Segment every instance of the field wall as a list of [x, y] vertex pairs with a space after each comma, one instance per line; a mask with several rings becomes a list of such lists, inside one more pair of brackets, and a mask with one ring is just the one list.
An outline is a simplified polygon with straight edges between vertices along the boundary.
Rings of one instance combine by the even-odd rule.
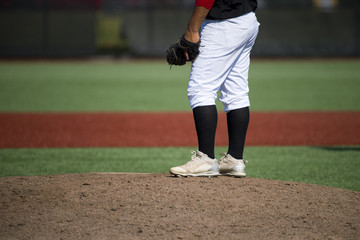
[[[0, 57], [45, 56], [90, 56], [102, 54], [113, 55], [119, 55], [123, 54], [139, 56], [163, 56], [168, 46], [173, 42], [184, 32], [189, 18], [192, 12], [192, 8], [188, 6], [173, 7], [159, 6], [155, 7], [111, 8], [104, 9], [95, 7], [58, 9], [44, 8], [29, 9], [25, 8], [0, 8]], [[258, 19], [261, 24], [258, 39], [253, 51], [254, 56], [284, 57], [299, 56], [321, 57], [334, 56], [360, 56], [360, 7], [342, 7], [327, 11], [322, 11], [315, 8], [261, 8], [257, 10]]]
[[29, 10], [25, 9], [5, 10], [0, 10], [0, 56], [7, 57], [12, 56], [21, 57], [31, 56], [29, 57], [47, 56], [61, 57], [76, 56], [89, 56], [96, 53], [95, 36], [95, 11], [90, 9], [84, 10], [61, 10], [44, 12], [40, 10]]
[[[261, 23], [260, 30], [256, 44], [253, 50], [253, 55], [260, 56], [360, 56], [360, 13], [353, 9], [345, 9], [329, 12], [321, 12], [314, 10], [295, 9], [263, 10], [260, 9], [257, 13], [258, 21]], [[153, 55], [163, 54], [167, 47], [184, 32], [190, 15], [192, 10], [180, 9], [173, 10], [155, 9], [150, 12], [139, 10], [129, 11], [123, 14], [126, 28], [125, 32], [129, 39], [130, 45], [134, 53], [139, 54], [155, 54]]]

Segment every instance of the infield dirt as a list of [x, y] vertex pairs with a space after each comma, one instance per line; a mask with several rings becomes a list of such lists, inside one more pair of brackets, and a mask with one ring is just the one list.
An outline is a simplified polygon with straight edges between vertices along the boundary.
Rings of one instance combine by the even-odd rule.
[[251, 178], [231, 178], [227, 177], [205, 178], [176, 178], [166, 174], [125, 174], [95, 173], [90, 174], [55, 175], [51, 176], [13, 177], [0, 178], [1, 208], [1, 218], [0, 225], [1, 239], [360, 239], [360, 192], [308, 184]]
[[[68, 147], [153, 147], [176, 146], [197, 146], [197, 140], [193, 117], [191, 112], [173, 113], [0, 113], [0, 148], [15, 148]], [[347, 145], [360, 145], [360, 112], [252, 112], [246, 141], [246, 145], [269, 146], [297, 146], [301, 145], [314, 146]], [[219, 113], [218, 129], [216, 135], [216, 145], [225, 146], [228, 142], [226, 122], [226, 117], [224, 113]]]

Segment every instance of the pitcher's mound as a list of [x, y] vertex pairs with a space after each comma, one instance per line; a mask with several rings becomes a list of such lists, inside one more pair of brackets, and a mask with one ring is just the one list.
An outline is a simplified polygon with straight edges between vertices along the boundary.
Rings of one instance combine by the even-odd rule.
[[1, 239], [313, 239], [360, 239], [360, 192], [308, 184], [249, 178], [231, 178], [227, 177], [207, 178], [176, 178], [166, 174], [94, 174], [83, 174], [0, 178], [1, 206], [0, 212], [1, 216], [0, 225]]

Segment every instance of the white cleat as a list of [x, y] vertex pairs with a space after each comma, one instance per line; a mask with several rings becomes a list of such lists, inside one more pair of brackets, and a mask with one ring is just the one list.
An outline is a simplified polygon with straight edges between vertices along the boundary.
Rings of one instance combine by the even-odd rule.
[[246, 175], [246, 169], [245, 162], [247, 162], [246, 160], [238, 159], [233, 158], [230, 154], [226, 154], [225, 156], [220, 159], [219, 168], [220, 175], [228, 176], [241, 177], [245, 177]]
[[210, 158], [205, 154], [199, 151], [192, 151], [192, 156], [190, 161], [185, 164], [181, 166], [175, 167], [170, 168], [170, 173], [176, 176], [182, 176], [189, 177], [187, 176], [200, 177], [198, 176], [205, 177], [214, 177], [219, 175], [219, 167], [218, 162], [216, 159], [212, 159]]

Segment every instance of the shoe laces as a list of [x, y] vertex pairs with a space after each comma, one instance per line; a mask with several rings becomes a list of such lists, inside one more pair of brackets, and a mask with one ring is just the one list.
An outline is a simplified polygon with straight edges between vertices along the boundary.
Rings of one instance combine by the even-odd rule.
[[220, 162], [227, 163], [228, 161], [227, 156], [226, 158], [227, 154], [227, 153], [224, 152], [219, 154], [221, 155]]
[[190, 167], [191, 166], [195, 164], [201, 160], [201, 156], [198, 155], [196, 151], [192, 150], [191, 151], [191, 155], [192, 153], [191, 160], [186, 163], [185, 165]]
[[[222, 156], [220, 160], [220, 162], [227, 163], [230, 161], [228, 160], [227, 155], [229, 154], [224, 152], [219, 154]], [[245, 166], [248, 162], [248, 160], [245, 160], [241, 159], [244, 163]]]
[[195, 162], [200, 160], [201, 158], [201, 156], [197, 154], [197, 151], [191, 150], [191, 155], [192, 153], [191, 160], [191, 161], [195, 161]]

